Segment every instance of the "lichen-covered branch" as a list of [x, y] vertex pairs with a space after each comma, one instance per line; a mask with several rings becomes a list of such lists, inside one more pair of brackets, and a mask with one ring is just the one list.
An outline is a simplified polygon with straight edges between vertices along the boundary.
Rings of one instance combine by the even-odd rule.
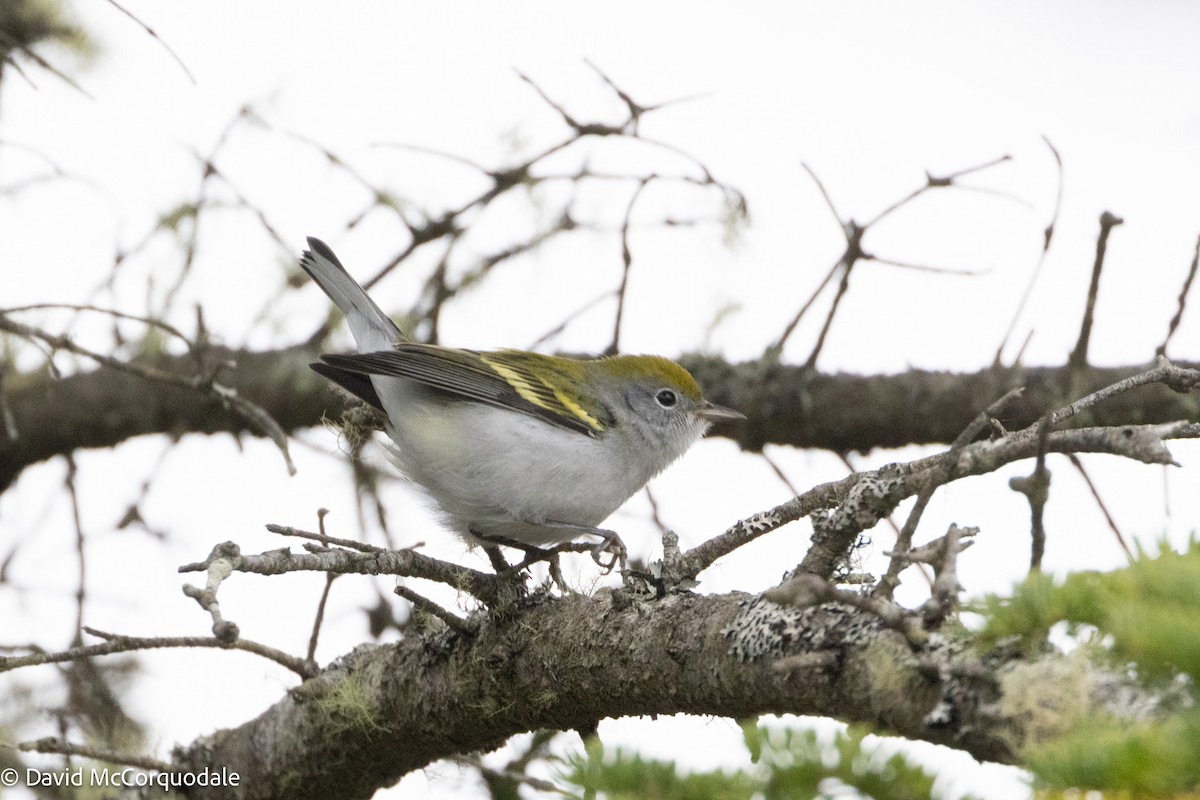
[[739, 718], [766, 712], [814, 714], [867, 722], [908, 737], [949, 744], [987, 760], [1012, 762], [1011, 736], [1019, 733], [1019, 720], [983, 719], [980, 710], [995, 708], [1000, 695], [987, 670], [954, 666], [970, 659], [936, 636], [919, 652], [873, 614], [835, 603], [796, 609], [739, 594], [710, 596], [676, 594], [650, 601], [619, 590], [593, 596], [536, 597], [512, 615], [485, 621], [473, 638], [451, 632], [382, 646], [362, 646], [295, 690], [258, 718], [199, 740], [175, 754], [175, 767], [194, 771], [219, 764], [243, 776], [242, 797], [273, 798], [369, 797], [374, 790], [438, 759], [469, 751], [493, 749], [515, 733], [542, 728], [584, 728], [605, 717], [686, 712]]

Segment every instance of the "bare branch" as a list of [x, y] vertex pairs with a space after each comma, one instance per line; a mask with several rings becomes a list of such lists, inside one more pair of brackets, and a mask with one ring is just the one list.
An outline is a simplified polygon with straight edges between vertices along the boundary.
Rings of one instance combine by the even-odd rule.
[[831, 214], [840, 226], [844, 226], [843, 218], [838, 212], [827, 189], [810, 165], [802, 161], [800, 166], [811, 178], [825, 202]]
[[[805, 362], [805, 368], [810, 370], [815, 369], [816, 363], [831, 328], [838, 309], [849, 288], [850, 275], [856, 263], [861, 259], [871, 257], [862, 250], [861, 243], [865, 230], [852, 221], [845, 226], [846, 248], [836, 268], [841, 270], [842, 276], [828, 314], [811, 352]], [[780, 349], [783, 343], [781, 339], [779, 345]]]
[[963, 590], [957, 579], [957, 555], [974, 543], [966, 538], [978, 535], [978, 528], [964, 528], [952, 523], [944, 535], [927, 544], [901, 554], [885, 553], [890, 556], [915, 563], [924, 563], [933, 566], [936, 575], [929, 600], [924, 603], [919, 611], [927, 626], [938, 626], [958, 605], [958, 596]]
[[[359, 544], [359, 552], [343, 549], [330, 549], [315, 553], [293, 553], [285, 548], [255, 555], [240, 554], [232, 560], [233, 571], [267, 575], [301, 571], [313, 571], [346, 574], [394, 575], [427, 579], [443, 583], [473, 596], [486, 604], [494, 602], [499, 597], [499, 584], [496, 576], [421, 555], [411, 550], [387, 551]], [[205, 571], [210, 567], [208, 560], [181, 566], [179, 572]], [[287, 534], [320, 540], [319, 535], [287, 529]], [[274, 532], [283, 532], [282, 526], [270, 526]], [[217, 547], [237, 547], [231, 541]]]
[[212, 631], [215, 638], [226, 643], [236, 642], [239, 637], [239, 629], [236, 623], [227, 621], [223, 618], [216, 595], [222, 582], [232, 574], [235, 562], [241, 553], [236, 546], [228, 542], [215, 547], [207, 560], [207, 580], [204, 590], [189, 584], [184, 584], [183, 591], [185, 595], [195, 600], [213, 619]]
[[543, 345], [563, 332], [567, 326], [572, 321], [597, 305], [615, 295], [615, 291], [606, 291], [587, 302], [569, 314], [559, 323], [533, 341], [528, 349], [535, 349]]
[[239, 650], [267, 658], [283, 666], [303, 678], [309, 678], [317, 672], [316, 665], [288, 655], [266, 645], [242, 639], [232, 642], [221, 641], [214, 637], [137, 637], [108, 633], [84, 626], [84, 632], [106, 640], [100, 644], [76, 646], [60, 652], [48, 653], [37, 653], [26, 656], [0, 656], [0, 673], [25, 667], [54, 663], [71, 662], [98, 656], [152, 649], [187, 648], [214, 648]]
[[1153, 368], [1134, 375], [1103, 388], [1054, 411], [1049, 420], [1051, 425], [1056, 425], [1106, 400], [1136, 387], [1154, 383], [1162, 383], [1177, 392], [1188, 392], [1200, 387], [1200, 371], [1173, 366], [1165, 357], [1157, 356]]
[[638, 135], [638, 127], [641, 119], [644, 114], [670, 106], [707, 96], [707, 94], [696, 94], [661, 102], [650, 106], [643, 105], [634, 100], [591, 60], [585, 58], [584, 63], [593, 70], [626, 105], [631, 122], [631, 131], [634, 135]]
[[1136, 558], [1128, 545], [1115, 520], [1110, 513], [1099, 492], [1080, 459], [1074, 453], [1070, 453], [1066, 456], [1079, 473], [1114, 535], [1129, 563], [1133, 563]]
[[923, 273], [964, 277], [976, 277], [988, 274], [992, 272], [991, 268], [973, 270], [969, 269], [962, 269], [939, 267], [872, 256], [868, 259], [879, 264]]
[[1068, 360], [1068, 364], [1075, 369], [1080, 369], [1088, 363], [1087, 354], [1098, 291], [1101, 272], [1103, 267], [1109, 234], [1114, 227], [1123, 224], [1124, 220], [1105, 210], [1100, 217], [1100, 232], [1097, 239], [1096, 254], [1084, 313], [1077, 342]]
[[0, 315], [4, 315], [34, 310], [69, 310], [100, 313], [114, 318], [135, 321], [160, 330], [180, 340], [191, 349], [196, 348], [196, 343], [177, 328], [160, 319], [123, 312], [115, 309], [99, 307], [94, 305], [86, 304], [52, 303], [38, 303], [0, 309]]
[[[1050, 140], [1043, 135], [1042, 139], [1053, 155], [1057, 169], [1056, 195], [1054, 208], [1049, 222], [1044, 230], [1043, 243], [1037, 262], [1032, 272], [994, 357], [993, 365], [1000, 366], [1002, 353], [1013, 335], [1018, 321], [1032, 293], [1034, 287], [1043, 270], [1056, 229], [1062, 205], [1064, 185], [1064, 173], [1061, 155]], [[1020, 352], [1014, 359], [1014, 363], [1020, 363]], [[1020, 349], [1023, 353], [1024, 346]]]
[[1181, 321], [1186, 305], [1187, 296], [1194, 281], [1200, 266], [1200, 239], [1198, 239], [1192, 261], [1178, 298], [1176, 312], [1168, 324], [1168, 330], [1163, 342], [1156, 349], [1156, 355], [1164, 355], [1167, 347]]
[[153, 759], [116, 751], [68, 742], [62, 739], [48, 737], [33, 741], [20, 743], [17, 748], [25, 752], [35, 752], [45, 754], [58, 754], [70, 756], [77, 756], [114, 764], [122, 764], [142, 769], [163, 772], [173, 771], [171, 764]]
[[[1008, 463], [1037, 456], [1039, 445], [1036, 433], [1022, 431], [994, 441], [976, 442], [955, 453], [943, 453], [903, 464], [894, 464], [815, 487], [782, 505], [739, 521], [723, 533], [686, 552], [681, 562], [683, 574], [692, 578], [719, 559], [747, 543], [786, 524], [832, 508], [834, 512], [814, 517], [813, 544], [799, 568], [825, 578], [832, 574], [860, 532], [872, 526], [901, 502], [944, 474], [949, 460], [952, 473], [958, 478], [989, 473]], [[1127, 426], [1119, 428], [1085, 428], [1049, 433], [1046, 444], [1048, 452], [1105, 452], [1147, 463], [1175, 464], [1163, 441], [1175, 438], [1200, 438], [1200, 424], [1179, 422], [1160, 425]]]
[[84, 536], [82, 526], [78, 493], [76, 487], [77, 464], [73, 454], [67, 454], [66, 459], [67, 469], [64, 481], [71, 504], [72, 519], [75, 535], [75, 545], [78, 568], [76, 592], [76, 617], [74, 638], [76, 642], [80, 641], [85, 610], [86, 590], [86, 565]]
[[632, 255], [629, 243], [629, 230], [633, 211], [638, 199], [651, 179], [647, 177], [641, 180], [629, 200], [621, 228], [621, 245], [623, 270], [621, 281], [616, 294], [617, 298], [617, 307], [614, 322], [613, 337], [605, 353], [610, 355], [620, 353], [619, 341], [629, 276], [632, 264]]
[[[899, 583], [899, 574], [914, 560], [903, 557], [911, 548], [917, 526], [936, 488], [953, 480], [955, 476], [951, 473], [946, 473], [937, 480], [928, 482], [918, 494], [917, 499], [903, 527], [898, 533], [893, 557], [884, 576], [875, 590], [875, 594], [891, 600], [895, 588]], [[971, 442], [988, 427], [990, 421], [1024, 393], [1023, 387], [1017, 387], [1008, 392], [975, 417], [951, 444], [948, 455], [959, 451]], [[947, 458], [945, 464], [947, 469], [952, 469], [954, 462], [953, 458]]]
[[1051, 475], [1045, 464], [1045, 460], [1049, 429], [1048, 421], [1045, 417], [1036, 427], [1038, 446], [1034, 470], [1029, 476], [1010, 478], [1009, 487], [1024, 495], [1030, 505], [1031, 517], [1031, 545], [1030, 572], [1040, 571], [1045, 549], [1046, 536], [1044, 524], [1044, 509], [1049, 497]]
[[339, 575], [331, 573], [326, 575], [326, 580], [315, 615], [306, 656], [306, 661], [315, 662], [315, 655], [326, 606], [331, 590], [332, 584]]
[[935, 176], [927, 171], [925, 184], [884, 209], [862, 227], [870, 228], [924, 194], [934, 189], [956, 187], [957, 179], [977, 172], [985, 170], [1011, 160], [1011, 156], [1003, 155], [990, 161], [941, 176]]
[[268, 531], [280, 535], [306, 539], [319, 542], [325, 545], [341, 547], [366, 553], [383, 553], [387, 551], [379, 547], [354, 540], [330, 536], [324, 532], [323, 517], [319, 512], [322, 529], [320, 533], [313, 533], [287, 526], [282, 526], [270, 523], [265, 526]]
[[159, 42], [159, 43], [176, 62], [193, 85], [198, 85], [195, 78], [182, 60], [168, 44], [148, 25], [114, 0], [106, 0], [122, 13], [141, 27], [146, 33]]
[[412, 603], [415, 608], [431, 615], [445, 623], [448, 627], [465, 635], [472, 635], [475, 631], [474, 627], [461, 618], [420, 594], [403, 585], [398, 585], [393, 588], [394, 593]]

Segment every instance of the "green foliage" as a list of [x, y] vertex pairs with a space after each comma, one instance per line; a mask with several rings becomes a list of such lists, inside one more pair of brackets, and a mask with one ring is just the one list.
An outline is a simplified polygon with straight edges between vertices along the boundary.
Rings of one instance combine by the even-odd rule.
[[736, 800], [750, 797], [757, 786], [743, 770], [727, 773], [719, 770], [705, 773], [681, 774], [674, 763], [648, 759], [618, 749], [609, 757], [605, 756], [604, 748], [597, 739], [590, 739], [585, 754], [568, 757], [562, 779], [584, 790], [586, 797], [595, 797], [597, 793], [610, 800]]
[[790, 800], [794, 798], [828, 798], [852, 796], [846, 789], [856, 790], [857, 796], [875, 798], [933, 798], [934, 776], [899, 754], [884, 755], [879, 747], [864, 744], [867, 730], [852, 728], [836, 735], [831, 747], [823, 746], [813, 730], [761, 731], [759, 735], [764, 738], [761, 762], [771, 770], [764, 794], [767, 800]]
[[[1155, 684], [1155, 692], [1125, 700], [1125, 708], [1115, 708], [1119, 697], [1107, 697], [1110, 712], [1092, 712], [1049, 741], [1031, 741], [1024, 756], [1039, 786], [1049, 789], [1087, 788], [1154, 796], [1200, 789], [1200, 711], [1196, 706], [1196, 688], [1200, 673], [1200, 544], [1193, 540], [1182, 554], [1163, 547], [1155, 557], [1142, 552], [1131, 566], [1107, 573], [1087, 572], [1070, 575], [1059, 582], [1038, 573], [1017, 587], [1011, 598], [988, 597], [977, 609], [988, 619], [980, 641], [987, 645], [1014, 638], [1031, 651], [1043, 646], [1050, 627], [1064, 621], [1077, 634], [1083, 624], [1094, 628], [1086, 654], [1123, 666], [1140, 680]], [[1154, 697], [1173, 692], [1186, 698], [1178, 711], [1153, 706]]]
[[1099, 720], [1066, 736], [1041, 746], [1027, 758], [1027, 765], [1035, 775], [1038, 785], [1051, 788], [1093, 787], [1131, 792], [1136, 796], [1162, 797], [1191, 790], [1200, 784], [1200, 715], [1189, 713], [1160, 723], [1131, 727], [1114, 720]]
[[1136, 663], [1143, 675], [1160, 677], [1183, 673], [1200, 677], [1200, 544], [1192, 542], [1183, 554], [1163, 550], [1154, 558], [1142, 553], [1131, 566], [1107, 573], [1085, 572], [1069, 575], [1061, 583], [1044, 574], [1035, 574], [1018, 586], [1010, 599], [989, 595], [977, 609], [988, 618], [979, 640], [986, 646], [1013, 635], [1032, 647], [1044, 640], [1051, 626], [1064, 621], [1076, 629], [1082, 624], [1089, 625], [1112, 637], [1111, 652], [1119, 659]]
[[0, 4], [0, 52], [7, 60], [14, 51], [22, 55], [46, 44], [56, 44], [85, 57], [94, 53], [94, 45], [84, 32], [69, 18], [64, 4], [58, 0], [6, 0]]
[[563, 780], [584, 790], [584, 797], [601, 797], [610, 800], [630, 800], [646, 798], [653, 800], [747, 800], [754, 797], [769, 800], [823, 800], [827, 798], [874, 798], [878, 800], [917, 800], [934, 797], [934, 776], [899, 754], [885, 755], [878, 746], [864, 742], [867, 731], [853, 729], [837, 734], [831, 743], [821, 742], [814, 730], [770, 730], [750, 720], [741, 726], [752, 764], [749, 768], [728, 772], [719, 770], [681, 774], [674, 763], [651, 760], [619, 750], [607, 755], [597, 741], [590, 742], [585, 755], [569, 758]]

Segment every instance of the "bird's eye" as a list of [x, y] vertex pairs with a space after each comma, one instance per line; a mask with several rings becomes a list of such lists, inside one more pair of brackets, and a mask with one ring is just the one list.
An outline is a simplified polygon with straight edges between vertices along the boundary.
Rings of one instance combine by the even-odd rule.
[[661, 389], [655, 396], [657, 403], [664, 408], [672, 408], [677, 404], [678, 400], [677, 394], [672, 389]]

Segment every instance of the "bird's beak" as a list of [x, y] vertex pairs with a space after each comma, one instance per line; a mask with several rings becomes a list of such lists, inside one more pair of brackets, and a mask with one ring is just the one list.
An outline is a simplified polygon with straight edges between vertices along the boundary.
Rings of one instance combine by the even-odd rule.
[[711, 422], [742, 420], [746, 419], [745, 415], [737, 411], [710, 403], [706, 403], [705, 405], [691, 412], [696, 416]]

